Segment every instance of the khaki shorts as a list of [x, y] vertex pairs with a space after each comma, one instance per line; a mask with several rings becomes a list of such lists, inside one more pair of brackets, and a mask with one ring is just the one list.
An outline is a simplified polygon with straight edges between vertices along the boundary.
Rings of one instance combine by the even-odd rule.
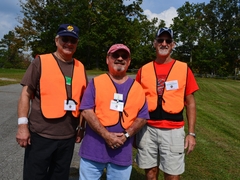
[[183, 173], [185, 169], [184, 155], [184, 140], [185, 136], [184, 127], [177, 129], [164, 129], [156, 128], [149, 126], [145, 125], [138, 133], [136, 136], [136, 144], [138, 148], [138, 152], [137, 154], [136, 161], [139, 167], [143, 169], [148, 169], [154, 167], [159, 166], [159, 169], [168, 174], [173, 175], [179, 175]]

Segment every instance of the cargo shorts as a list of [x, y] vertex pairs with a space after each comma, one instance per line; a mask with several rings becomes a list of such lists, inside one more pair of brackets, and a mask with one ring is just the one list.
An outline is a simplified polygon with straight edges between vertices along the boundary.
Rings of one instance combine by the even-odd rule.
[[146, 125], [136, 134], [136, 143], [138, 150], [136, 158], [136, 161], [139, 167], [143, 169], [147, 169], [158, 166], [160, 170], [168, 174], [173, 175], [179, 175], [183, 173], [185, 169], [185, 165], [184, 156], [185, 156], [184, 149], [184, 144], [185, 134], [184, 127], [177, 129], [165, 129], [157, 128]]

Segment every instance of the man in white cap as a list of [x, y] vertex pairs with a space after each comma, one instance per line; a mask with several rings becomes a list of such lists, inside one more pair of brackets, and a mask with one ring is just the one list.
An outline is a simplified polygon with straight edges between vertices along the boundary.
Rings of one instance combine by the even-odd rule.
[[134, 136], [144, 125], [149, 117], [144, 93], [142, 88], [138, 82], [127, 76], [126, 72], [131, 62], [129, 48], [123, 44], [113, 44], [107, 52], [106, 62], [108, 66], [108, 73], [95, 77], [89, 84], [84, 94], [80, 108], [83, 116], [87, 120], [86, 132], [80, 148], [79, 155], [81, 156], [79, 173], [80, 173], [80, 180], [87, 180], [100, 179], [105, 169], [107, 170], [106, 175], [108, 180], [115, 179], [121, 179], [128, 180], [130, 177], [132, 166], [132, 147]]
[[79, 111], [80, 101], [87, 84], [87, 80], [83, 64], [79, 61], [73, 58], [73, 54], [75, 53], [77, 46], [79, 29], [75, 26], [70, 24], [63, 24], [58, 27], [56, 38], [55, 36], [56, 51], [53, 53], [38, 55], [30, 65], [27, 70], [21, 82], [22, 90], [18, 104], [18, 130], [16, 135], [16, 139], [19, 145], [25, 148], [23, 180], [44, 179], [44, 180], [57, 179], [69, 179], [69, 174], [70, 166], [77, 134], [76, 129], [79, 123]]
[[[187, 149], [186, 153], [188, 154], [193, 150], [196, 143], [195, 138], [196, 106], [194, 96], [194, 92], [199, 89], [192, 72], [188, 67], [187, 64], [171, 58], [171, 53], [175, 44], [173, 40], [173, 31], [167, 27], [158, 29], [153, 45], [156, 51], [156, 59], [143, 66], [137, 73], [136, 80], [141, 83], [146, 95], [150, 118], [145, 126], [140, 131], [137, 135], [137, 140], [136, 140], [138, 148], [137, 161], [140, 168], [145, 169], [146, 179], [149, 180], [158, 180], [159, 169], [163, 171], [165, 180], [180, 180], [180, 175], [185, 171], [184, 154], [184, 149]], [[188, 132], [185, 139], [183, 114], [184, 106], [186, 109]]]

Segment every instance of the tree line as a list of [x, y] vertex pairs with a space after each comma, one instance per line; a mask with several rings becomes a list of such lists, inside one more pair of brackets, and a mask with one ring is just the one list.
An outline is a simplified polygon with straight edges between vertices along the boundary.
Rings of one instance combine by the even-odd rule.
[[[80, 30], [77, 50], [74, 56], [78, 59], [85, 65], [86, 69], [106, 69], [105, 59], [108, 48], [115, 43], [125, 43], [131, 50], [131, 69], [136, 69], [155, 58], [155, 51], [152, 45], [157, 29], [166, 25], [164, 21], [156, 18], [150, 20], [143, 14], [143, 10], [140, 6], [144, 0], [137, 0], [128, 5], [122, 0], [29, 0], [24, 1], [20, 0], [21, 12], [24, 16], [18, 20], [20, 24], [2, 38], [0, 42], [0, 68], [26, 68], [32, 58], [39, 54], [53, 52], [56, 50], [54, 40], [58, 26], [64, 23], [71, 23], [79, 27]], [[201, 3], [193, 3], [185, 2], [177, 11], [178, 16], [173, 19], [173, 23], [170, 28], [174, 29], [174, 38], [176, 46], [173, 52], [172, 57], [188, 63], [194, 73], [211, 74], [222, 76], [230, 75], [234, 75], [237, 68], [239, 68], [240, 48], [240, 15], [239, 0], [210, 0], [209, 4]], [[31, 57], [23, 54], [24, 51], [31, 52]]]

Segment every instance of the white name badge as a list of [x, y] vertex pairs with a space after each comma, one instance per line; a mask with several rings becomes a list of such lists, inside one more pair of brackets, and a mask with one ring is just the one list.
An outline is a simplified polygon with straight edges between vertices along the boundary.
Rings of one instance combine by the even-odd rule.
[[115, 93], [114, 94], [114, 100], [121, 101], [123, 101], [123, 94]]
[[67, 100], [64, 100], [64, 110], [71, 111], [75, 111], [76, 109], [76, 105], [74, 101], [72, 100], [68, 100], [68, 104], [67, 105]]
[[174, 81], [169, 81], [165, 82], [166, 90], [174, 90], [179, 89], [178, 82], [177, 80], [172, 80]]
[[114, 100], [111, 100], [110, 107], [111, 111], [112, 110], [123, 112], [124, 103], [122, 102], [118, 102]]

